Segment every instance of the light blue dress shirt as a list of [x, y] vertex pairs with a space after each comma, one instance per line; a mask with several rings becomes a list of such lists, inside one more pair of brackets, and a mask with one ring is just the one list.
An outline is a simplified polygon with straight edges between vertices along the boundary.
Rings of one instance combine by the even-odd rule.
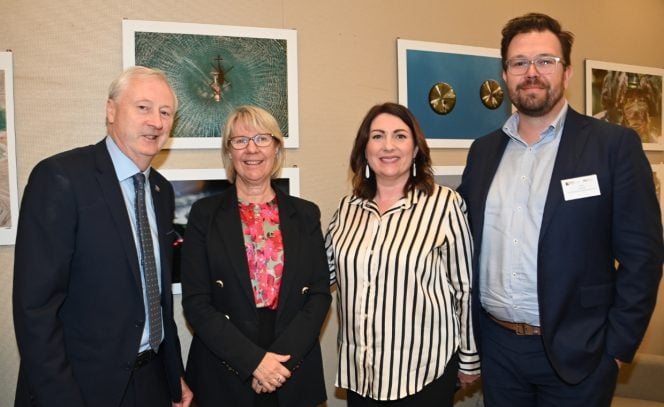
[[[145, 315], [145, 323], [140, 345], [139, 352], [150, 349], [149, 340], [149, 320], [146, 288], [144, 272], [141, 261], [141, 246], [137, 231], [137, 219], [135, 211], [135, 192], [133, 176], [141, 170], [124, 154], [110, 136], [106, 136], [106, 143], [122, 192], [126, 208], [129, 216], [141, 272], [141, 277]], [[145, 187], [145, 199], [151, 232], [160, 290], [161, 293], [161, 272], [160, 251], [158, 231], [156, 217], [152, 197], [149, 179], [150, 167], [144, 173], [146, 178]], [[163, 322], [162, 324], [162, 340], [163, 338]], [[118, 293], [119, 296], [125, 293]]]
[[549, 126], [541, 133], [538, 141], [529, 146], [518, 133], [519, 113], [515, 113], [506, 121], [503, 130], [510, 138], [490, 188], [486, 203], [480, 262], [480, 298], [483, 308], [497, 319], [540, 326], [537, 287], [537, 269], [538, 243], [543, 213], [555, 161], [568, 107], [566, 102], [559, 114]]

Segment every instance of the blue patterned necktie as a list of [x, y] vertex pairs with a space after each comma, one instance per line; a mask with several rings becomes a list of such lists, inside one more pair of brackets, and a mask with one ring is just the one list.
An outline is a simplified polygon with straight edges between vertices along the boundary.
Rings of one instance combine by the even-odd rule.
[[135, 208], [141, 252], [141, 262], [144, 273], [148, 306], [149, 324], [149, 342], [150, 346], [155, 352], [158, 351], [161, 338], [162, 324], [159, 286], [151, 232], [146, 208], [145, 197], [145, 175], [142, 173], [138, 173], [133, 176], [135, 191]]

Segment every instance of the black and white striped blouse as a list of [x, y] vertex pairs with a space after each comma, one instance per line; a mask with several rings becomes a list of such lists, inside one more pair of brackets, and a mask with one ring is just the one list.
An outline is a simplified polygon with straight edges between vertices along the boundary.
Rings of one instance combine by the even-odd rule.
[[461, 372], [479, 374], [479, 358], [473, 336], [470, 307], [472, 242], [466, 215], [465, 204], [459, 194], [449, 188], [436, 185], [430, 197], [421, 192], [411, 192], [395, 204], [381, 216], [375, 202], [351, 196], [342, 199], [327, 231], [326, 246], [331, 273], [331, 284], [336, 282], [339, 320], [337, 386], [377, 400], [395, 400], [414, 394], [442, 375], [448, 360], [459, 350]]

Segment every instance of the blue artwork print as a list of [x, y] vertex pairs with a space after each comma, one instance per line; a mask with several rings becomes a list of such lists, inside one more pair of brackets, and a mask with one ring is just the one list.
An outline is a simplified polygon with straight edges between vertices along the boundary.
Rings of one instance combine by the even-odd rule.
[[[496, 57], [416, 50], [409, 49], [406, 53], [407, 73], [407, 104], [418, 120], [427, 138], [432, 141], [439, 140], [461, 139], [471, 141], [502, 126], [511, 113], [511, 106], [502, 77], [502, 70], [500, 58]], [[456, 101], [453, 109], [447, 114], [439, 114], [430, 106], [429, 93], [433, 86], [441, 82], [449, 85], [455, 91]], [[499, 83], [504, 95], [502, 102], [496, 109], [490, 109], [483, 104], [480, 94], [481, 85], [488, 80], [493, 80]]]

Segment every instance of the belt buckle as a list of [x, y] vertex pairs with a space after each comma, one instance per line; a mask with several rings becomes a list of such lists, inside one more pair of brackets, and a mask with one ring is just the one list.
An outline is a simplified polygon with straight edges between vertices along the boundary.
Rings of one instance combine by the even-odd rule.
[[526, 325], [522, 323], [516, 323], [515, 326], [515, 333], [522, 336], [525, 335], [527, 335], [526, 329]]

